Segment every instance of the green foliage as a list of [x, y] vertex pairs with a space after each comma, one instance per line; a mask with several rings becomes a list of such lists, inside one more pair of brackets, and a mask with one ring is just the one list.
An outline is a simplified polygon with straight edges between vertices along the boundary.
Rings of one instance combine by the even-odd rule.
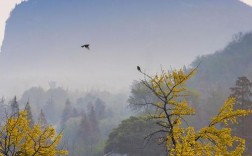
[[165, 155], [165, 153], [163, 153], [164, 149], [165, 149], [163, 145], [157, 145], [157, 140], [155, 139], [145, 140], [145, 138], [149, 134], [157, 130], [157, 126], [155, 126], [155, 122], [150, 120], [146, 120], [146, 118], [142, 117], [130, 117], [129, 119], [123, 120], [119, 126], [111, 132], [105, 146], [105, 153], [114, 152], [112, 153], [126, 154], [129, 156], [143, 156]]
[[159, 100], [147, 87], [140, 82], [138, 81], [134, 81], [131, 87], [131, 93], [128, 99], [129, 106], [131, 109], [136, 111], [145, 113], [154, 109], [153, 108], [152, 106], [146, 106], [145, 103], [151, 103]]

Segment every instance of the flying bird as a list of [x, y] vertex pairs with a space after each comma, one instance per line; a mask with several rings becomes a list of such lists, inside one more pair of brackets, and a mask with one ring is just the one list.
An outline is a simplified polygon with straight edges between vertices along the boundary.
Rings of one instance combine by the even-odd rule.
[[138, 66], [137, 65], [137, 69], [140, 73], [141, 72], [141, 68]]
[[90, 50], [89, 45], [90, 44], [85, 44], [80, 47], [84, 48], [84, 47], [89, 50]]

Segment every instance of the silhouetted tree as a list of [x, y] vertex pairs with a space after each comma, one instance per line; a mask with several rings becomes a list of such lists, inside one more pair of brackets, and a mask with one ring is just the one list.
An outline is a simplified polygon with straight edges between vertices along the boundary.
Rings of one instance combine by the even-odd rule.
[[18, 116], [19, 112], [19, 107], [16, 96], [15, 96], [11, 102], [11, 114], [15, 116]]
[[231, 92], [232, 92], [230, 96], [235, 97], [236, 99], [237, 104], [237, 108], [250, 109], [252, 109], [252, 102], [250, 98], [252, 96], [251, 87], [252, 89], [252, 84], [247, 77], [243, 76], [244, 77], [239, 77], [237, 81], [236, 82], [236, 86], [230, 88]]
[[88, 117], [90, 125], [91, 131], [90, 135], [89, 133], [90, 138], [89, 143], [94, 145], [95, 144], [99, 141], [100, 133], [99, 125], [97, 119], [95, 112], [94, 107], [92, 106]]
[[41, 110], [41, 111], [38, 118], [38, 124], [41, 125], [42, 128], [46, 127], [48, 124], [47, 120], [44, 113], [42, 109]]
[[159, 99], [155, 97], [155, 95], [144, 85], [140, 82], [136, 81], [134, 81], [131, 87], [131, 95], [129, 97], [128, 102], [130, 103], [129, 107], [133, 110], [138, 111], [147, 112], [154, 109], [153, 107], [145, 104], [146, 103], [151, 103], [155, 101], [158, 101]]
[[106, 105], [105, 107], [105, 102], [103, 101], [99, 98], [97, 98], [94, 104], [96, 117], [99, 119], [101, 119], [105, 117], [105, 111]]
[[73, 109], [71, 103], [69, 99], [67, 99], [65, 103], [65, 106], [63, 112], [62, 111], [61, 125], [65, 125], [64, 124], [68, 119], [72, 117], [73, 113], [72, 111]]
[[55, 123], [57, 122], [56, 111], [55, 102], [52, 96], [47, 100], [45, 107], [44, 105], [44, 109], [46, 112], [46, 114], [48, 118], [50, 121], [50, 123]]
[[25, 109], [28, 115], [29, 125], [31, 128], [34, 124], [34, 122], [32, 114], [31, 107], [29, 103], [29, 101], [28, 101], [25, 107]]
[[86, 155], [91, 155], [93, 145], [91, 144], [90, 143], [91, 139], [91, 135], [90, 135], [92, 132], [91, 125], [87, 116], [84, 110], [82, 110], [80, 114], [81, 114], [81, 120], [78, 131], [76, 135], [76, 138], [74, 144], [75, 144], [74, 147], [78, 149], [75, 149], [75, 151], [81, 151], [81, 154]]
[[78, 138], [79, 138], [85, 142], [86, 143], [88, 143], [90, 141], [89, 138], [89, 137], [91, 133], [91, 129], [89, 119], [88, 119], [86, 114], [83, 110], [81, 114], [82, 116], [81, 121], [78, 134]]
[[78, 134], [76, 135], [77, 137], [76, 142], [77, 140], [78, 144], [83, 144], [84, 148], [85, 146], [85, 151], [87, 155], [92, 155], [94, 152], [94, 148], [98, 142], [100, 138], [100, 132], [99, 127], [94, 108], [91, 104], [90, 106], [90, 111], [87, 116], [86, 114], [83, 110], [81, 113], [82, 117], [80, 125]]
[[104, 150], [105, 153], [109, 153], [111, 152], [121, 154], [125, 154], [129, 156], [165, 156], [166, 154], [164, 145], [159, 145], [157, 144], [158, 140], [153, 138], [149, 140], [145, 139], [148, 135], [149, 134], [155, 131], [159, 128], [156, 124], [155, 126], [155, 120], [146, 120], [146, 118], [142, 117], [131, 117], [127, 119], [122, 121], [117, 128], [113, 129], [113, 130], [109, 135], [109, 137], [106, 143]]
[[[252, 95], [251, 89], [252, 87], [252, 83], [247, 77], [243, 76], [242, 77], [238, 77], [238, 79], [235, 86], [230, 88], [231, 92], [231, 97], [235, 97], [236, 99], [236, 109], [252, 109], [252, 103], [251, 99]], [[250, 154], [252, 153], [252, 149], [250, 148], [248, 148], [252, 146], [252, 138], [251, 133], [252, 129], [252, 125], [250, 124], [252, 120], [252, 116], [247, 116], [238, 119], [239, 125], [234, 125], [232, 126], [234, 134], [245, 139], [246, 139], [246, 143], [245, 156], [246, 154]]]
[[5, 100], [3, 96], [0, 101], [0, 103], [1, 105], [5, 105]]
[[0, 101], [0, 109], [1, 107], [0, 112], [0, 118], [2, 118], [5, 114], [6, 111], [7, 113], [7, 105], [5, 104], [5, 100], [3, 96]]

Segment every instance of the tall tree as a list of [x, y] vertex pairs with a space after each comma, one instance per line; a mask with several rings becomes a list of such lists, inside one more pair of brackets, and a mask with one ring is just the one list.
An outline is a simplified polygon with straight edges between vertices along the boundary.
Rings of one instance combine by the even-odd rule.
[[131, 87], [131, 94], [128, 99], [128, 102], [131, 104], [129, 105], [132, 110], [143, 112], [149, 112], [147, 111], [155, 109], [154, 107], [150, 105], [146, 105], [146, 103], [150, 103], [155, 102], [158, 100], [159, 100], [144, 84], [138, 81], [134, 81]]
[[97, 98], [94, 104], [96, 116], [98, 119], [101, 119], [105, 117], [105, 112], [106, 106], [104, 101], [99, 98]]
[[0, 101], [0, 105], [5, 105], [5, 100], [3, 96]]
[[145, 120], [148, 119], [143, 116], [138, 116], [140, 117], [131, 117], [127, 119], [122, 121], [117, 128], [113, 129], [113, 130], [109, 135], [109, 137], [106, 143], [104, 150], [105, 153], [111, 153], [124, 154], [128, 156], [165, 156], [166, 154], [165, 149], [165, 145], [159, 145], [157, 144], [157, 140], [153, 138], [149, 140], [145, 139], [146, 136], [159, 128], [156, 124], [155, 126], [155, 120]]
[[94, 106], [91, 106], [91, 109], [88, 117], [90, 125], [91, 130], [90, 137], [90, 142], [91, 144], [95, 144], [99, 141], [100, 133], [99, 124], [95, 113]]
[[27, 112], [29, 122], [29, 126], [32, 127], [34, 124], [34, 122], [32, 114], [31, 107], [29, 103], [29, 101], [28, 101], [25, 107], [25, 111]]
[[3, 156], [37, 156], [39, 155], [44, 156], [67, 155], [68, 151], [57, 148], [63, 133], [56, 135], [56, 131], [53, 127], [49, 126], [43, 128], [38, 124], [34, 125], [33, 127], [29, 127], [29, 122], [27, 116], [27, 111], [21, 111], [18, 116], [12, 116], [6, 119], [3, 124], [0, 128], [0, 155]]
[[48, 124], [47, 120], [44, 113], [42, 109], [41, 110], [41, 111], [38, 118], [38, 124], [41, 125], [42, 128], [45, 128]]
[[237, 79], [235, 87], [232, 87], [230, 88], [231, 92], [231, 97], [235, 97], [236, 99], [236, 103], [237, 103], [236, 107], [239, 108], [248, 109], [252, 109], [252, 103], [251, 99], [252, 95], [251, 89], [252, 87], [252, 83], [247, 77], [243, 76], [244, 77], [238, 77], [238, 81]]
[[91, 132], [92, 134], [91, 130], [92, 131], [90, 123], [88, 118], [85, 112], [83, 110], [81, 114], [82, 116], [81, 121], [78, 134], [78, 138], [82, 140], [86, 143], [87, 143], [91, 140], [89, 139]]
[[71, 103], [69, 99], [67, 99], [65, 103], [65, 105], [64, 109], [62, 113], [61, 123], [62, 127], [66, 121], [73, 116], [73, 109]]
[[[145, 77], [145, 79], [141, 81], [159, 100], [157, 102], [145, 103], [146, 105], [150, 105], [156, 108], [155, 111], [150, 111], [148, 117], [157, 120], [156, 124], [160, 126], [159, 130], [149, 134], [147, 138], [151, 138], [157, 134], [162, 135], [159, 138], [159, 143], [164, 143], [166, 146], [167, 153], [172, 156], [183, 155], [234, 155], [241, 156], [244, 152], [245, 148], [245, 140], [241, 138], [232, 135], [232, 129], [225, 126], [237, 122], [237, 117], [244, 116], [251, 114], [252, 110], [243, 110], [245, 109], [234, 110], [235, 98], [231, 98], [227, 99], [219, 111], [217, 115], [213, 117], [207, 126], [196, 131], [194, 127], [188, 125], [186, 121], [187, 118], [195, 114], [194, 108], [189, 105], [186, 99], [188, 90], [186, 87], [186, 83], [195, 73], [196, 69], [194, 69], [189, 72], [185, 72], [181, 69], [177, 70], [166, 71], [162, 70], [160, 74], [152, 76], [140, 71]], [[220, 127], [219, 124], [224, 124], [224, 127]]]
[[55, 108], [57, 107], [56, 106], [55, 101], [53, 95], [50, 95], [49, 99], [46, 101], [46, 106], [45, 104], [44, 109], [48, 118], [50, 122], [51, 123], [55, 123], [53, 124], [57, 123], [58, 119], [56, 112], [59, 110]]
[[16, 96], [15, 96], [11, 102], [11, 114], [15, 116], [18, 116], [19, 111], [19, 107]]
[[78, 144], [82, 144], [85, 148], [85, 154], [89, 155], [93, 155], [95, 151], [94, 150], [95, 145], [98, 143], [100, 136], [100, 132], [98, 123], [93, 105], [90, 105], [90, 113], [89, 111], [87, 116], [83, 110], [82, 113], [82, 117], [77, 137], [76, 141], [77, 139]]
[[7, 106], [6, 106], [4, 97], [2, 97], [0, 101], [0, 109], [1, 107], [0, 112], [0, 118], [4, 117], [4, 116], [7, 111]]
[[[236, 80], [236, 84], [235, 86], [230, 88], [231, 92], [231, 97], [235, 97], [236, 99], [236, 105], [235, 109], [252, 109], [252, 103], [251, 99], [252, 95], [251, 89], [252, 87], [252, 83], [247, 77], [243, 76], [244, 77], [238, 77], [238, 80]], [[252, 116], [247, 116], [238, 119], [239, 125], [232, 125], [233, 130], [234, 129], [233, 133], [238, 136], [243, 138], [246, 139], [246, 148], [245, 153], [246, 155], [252, 153], [252, 149], [250, 148], [252, 145], [252, 135], [251, 137], [252, 125], [247, 123], [250, 123], [252, 120]]]
[[[93, 144], [92, 146], [91, 141], [92, 135], [91, 137], [92, 132], [91, 125], [89, 121], [88, 117], [83, 109], [81, 112], [81, 120], [76, 137], [73, 148], [74, 150], [72, 151], [71, 149], [71, 154], [74, 153], [73, 155], [81, 155], [79, 154], [86, 155], [92, 155], [92, 150]], [[75, 153], [78, 151], [80, 153]]]

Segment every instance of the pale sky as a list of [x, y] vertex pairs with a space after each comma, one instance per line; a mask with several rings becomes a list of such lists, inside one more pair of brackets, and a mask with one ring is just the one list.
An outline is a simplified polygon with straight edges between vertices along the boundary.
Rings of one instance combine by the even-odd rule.
[[[234, 33], [251, 30], [251, 22], [248, 22], [252, 14], [252, 10], [244, 4], [252, 4], [252, 0], [246, 1], [243, 5], [242, 0], [227, 0], [222, 3], [217, 0], [202, 2], [192, 0], [185, 3], [188, 0], [173, 0], [157, 4], [149, 0], [145, 7], [138, 7], [143, 5], [142, 2], [134, 3], [127, 3], [123, 0], [106, 2], [98, 0], [91, 1], [79, 0], [61, 3], [61, 0], [56, 1], [46, 0], [30, 0], [25, 7], [16, 8], [12, 15], [11, 20], [8, 20], [10, 14], [16, 5], [29, 0], [0, 0], [0, 48], [4, 38], [4, 45], [1, 49], [2, 51], [0, 59], [0, 71], [4, 76], [0, 77], [1, 81], [0, 95], [18, 95], [25, 89], [32, 86], [47, 86], [47, 81], [56, 81], [60, 86], [64, 86], [70, 89], [94, 88], [117, 91], [121, 89], [129, 88], [131, 82], [141, 76], [136, 69], [136, 65], [140, 65], [144, 70], [150, 72], [159, 71], [160, 63], [164, 66], [171, 66], [177, 68], [188, 64], [199, 55], [212, 53], [217, 49], [226, 45]], [[91, 49], [90, 53], [79, 47], [82, 42], [91, 44]], [[232, 18], [240, 20], [237, 25], [227, 28], [232, 21]], [[215, 18], [226, 11], [229, 11], [230, 14]], [[40, 50], [36, 47], [42, 43], [46, 43]], [[206, 22], [211, 26], [198, 26]], [[247, 10], [241, 13], [236, 11], [241, 9]], [[216, 10], [211, 8], [213, 4], [216, 5]], [[203, 7], [195, 10], [191, 7], [199, 7]], [[192, 37], [196, 37], [194, 41], [190, 41]], [[62, 47], [56, 46], [60, 44], [65, 45]], [[215, 37], [219, 40], [210, 40]], [[8, 25], [5, 28], [6, 20]], [[225, 21], [219, 23], [218, 20]], [[176, 54], [171, 52], [176, 50]], [[202, 15], [197, 14], [201, 11]], [[195, 6], [186, 6], [191, 4]], [[205, 12], [201, 9], [207, 9]], [[88, 17], [92, 14], [92, 18]], [[209, 14], [210, 18], [206, 18]], [[79, 31], [72, 31], [76, 29]]]
[[[28, 1], [26, 0], [0, 0], [0, 50], [1, 52], [2, 43], [4, 38], [5, 28], [6, 21], [7, 21], [11, 12], [15, 7], [17, 5], [24, 1]], [[248, 5], [252, 6], [252, 0], [239, 0], [247, 4]]]
[[4, 38], [5, 26], [5, 24], [8, 18], [9, 18], [10, 12], [14, 9], [16, 5], [21, 3], [22, 2], [27, 0], [0, 0], [0, 51], [1, 49], [2, 43]]

